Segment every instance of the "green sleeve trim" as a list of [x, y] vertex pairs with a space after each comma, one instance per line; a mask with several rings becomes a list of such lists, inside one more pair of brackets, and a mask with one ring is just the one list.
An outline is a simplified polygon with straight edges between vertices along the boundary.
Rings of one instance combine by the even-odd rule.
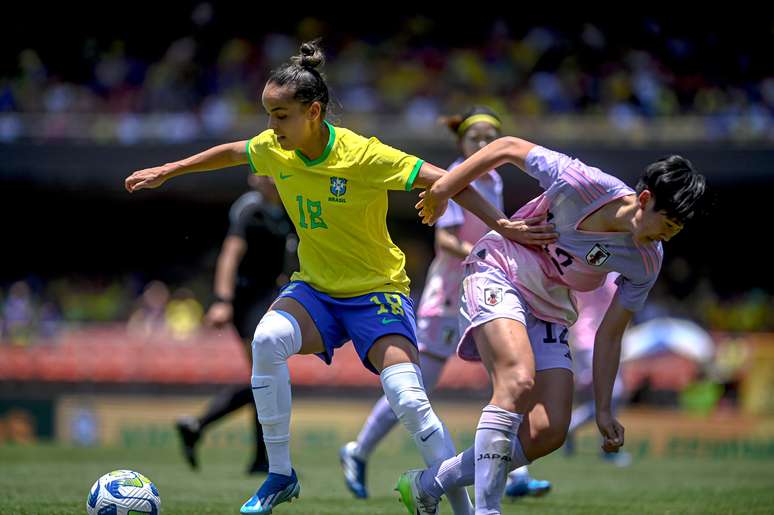
[[413, 188], [415, 180], [421, 168], [424, 163], [424, 160], [418, 159], [406, 183], [405, 190], [410, 192]]
[[247, 158], [248, 163], [252, 172], [252, 173], [256, 174], [258, 173], [251, 160], [250, 155], [250, 144], [251, 140], [249, 139], [248, 138], [246, 146]]
[[297, 156], [302, 160], [306, 166], [313, 166], [321, 163], [325, 161], [328, 157], [332, 149], [335, 142], [336, 135], [334, 127], [328, 121], [324, 120], [324, 124], [328, 127], [329, 131], [329, 139], [327, 144], [321, 156], [316, 159], [312, 160], [308, 159], [305, 155], [298, 150], [295, 151]]

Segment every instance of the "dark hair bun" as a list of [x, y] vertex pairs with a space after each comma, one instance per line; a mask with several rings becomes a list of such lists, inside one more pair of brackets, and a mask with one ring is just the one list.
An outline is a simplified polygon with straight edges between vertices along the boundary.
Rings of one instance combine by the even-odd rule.
[[300, 48], [300, 54], [292, 58], [291, 59], [293, 63], [305, 68], [309, 68], [314, 69], [319, 67], [324, 64], [325, 58], [323, 53], [319, 45], [320, 40], [319, 39], [303, 43]]

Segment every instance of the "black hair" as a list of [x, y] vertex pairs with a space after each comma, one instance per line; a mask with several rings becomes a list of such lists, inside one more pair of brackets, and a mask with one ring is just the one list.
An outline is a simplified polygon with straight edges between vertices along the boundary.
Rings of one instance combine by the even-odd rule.
[[465, 113], [451, 116], [439, 117], [439, 124], [446, 126], [456, 136], [459, 138], [463, 135], [458, 134], [458, 130], [464, 121], [474, 115], [483, 114], [491, 116], [501, 122], [501, 120], [497, 114], [490, 108], [478, 105], [470, 108]]
[[638, 194], [647, 189], [652, 193], [655, 201], [654, 211], [663, 212], [670, 218], [682, 224], [691, 219], [697, 211], [702, 209], [701, 202], [706, 190], [706, 181], [704, 176], [696, 171], [690, 161], [678, 155], [671, 155], [648, 165], [640, 178], [636, 189]]
[[324, 78], [317, 68], [323, 65], [325, 61], [324, 55], [319, 45], [320, 39], [301, 44], [299, 55], [292, 57], [289, 62], [284, 64], [271, 72], [267, 82], [282, 86], [288, 85], [293, 88], [293, 99], [306, 105], [316, 101], [321, 104], [322, 117], [325, 118], [329, 99], [329, 91]]

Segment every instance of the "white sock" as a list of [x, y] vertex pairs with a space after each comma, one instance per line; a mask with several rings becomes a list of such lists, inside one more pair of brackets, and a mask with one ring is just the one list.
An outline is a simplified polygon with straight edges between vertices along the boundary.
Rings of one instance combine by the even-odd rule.
[[517, 436], [518, 427], [522, 419], [522, 415], [510, 412], [490, 404], [483, 409], [475, 437], [475, 493], [476, 515], [493, 515], [500, 514], [501, 500], [505, 487], [508, 472], [511, 468], [513, 443]]
[[[360, 459], [367, 460], [377, 445], [393, 428], [397, 424], [398, 420], [384, 395], [376, 403], [358, 436], [355, 453]], [[420, 353], [420, 366], [422, 373], [422, 381], [429, 393], [436, 385], [446, 361]]]
[[[411, 363], [400, 363], [384, 369], [380, 375], [386, 398], [397, 416], [412, 436], [425, 462], [429, 466], [456, 455], [453, 442], [446, 427], [435, 414], [431, 407], [423, 385], [421, 372], [418, 366]], [[449, 499], [455, 514], [470, 514], [470, 501], [463, 487], [461, 492], [453, 490], [446, 492]]]
[[289, 447], [290, 435], [291, 393], [290, 378], [287, 359], [301, 349], [301, 333], [297, 322], [289, 313], [273, 310], [265, 314], [256, 328], [252, 345], [253, 355], [253, 366], [251, 383], [258, 419], [262, 425], [269, 464], [269, 472], [291, 476], [292, 470]]
[[357, 445], [355, 453], [360, 459], [367, 460], [374, 449], [378, 444], [392, 429], [397, 424], [398, 420], [384, 395], [375, 404], [356, 441]]
[[516, 468], [511, 471], [508, 475], [508, 479], [511, 481], [522, 481], [526, 478], [529, 478], [528, 465], [523, 465]]
[[[427, 468], [422, 474], [421, 482], [424, 492], [434, 497], [439, 498], [451, 489], [473, 485], [475, 480], [475, 470], [474, 447], [470, 447], [461, 453], [440, 463]], [[525, 456], [520, 440], [516, 437], [513, 443], [510, 466], [515, 468], [510, 474], [520, 474], [527, 471], [527, 466], [530, 462]]]
[[568, 429], [568, 433], [572, 433], [582, 426], [594, 419], [595, 415], [594, 404], [596, 403], [592, 400], [579, 405], [572, 411], [570, 424]]

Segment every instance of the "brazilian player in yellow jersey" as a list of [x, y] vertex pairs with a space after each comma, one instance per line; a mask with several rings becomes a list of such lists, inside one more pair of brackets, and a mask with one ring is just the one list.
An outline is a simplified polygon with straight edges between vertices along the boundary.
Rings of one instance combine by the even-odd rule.
[[409, 280], [405, 271], [405, 258], [402, 252], [391, 240], [385, 223], [388, 205], [387, 190], [411, 190], [424, 161], [380, 143], [376, 138], [367, 139], [347, 129], [335, 127], [323, 121], [328, 140], [321, 156], [311, 161], [300, 151], [283, 149], [275, 131], [270, 129], [251, 139], [245, 147], [253, 173], [272, 176], [289, 215], [301, 234], [298, 251], [301, 270], [291, 279], [305, 282], [317, 290], [335, 297], [353, 297], [373, 292], [388, 291], [409, 295]]
[[[456, 454], [449, 432], [433, 411], [425, 393], [418, 364], [415, 318], [403, 252], [391, 241], [386, 225], [387, 191], [429, 187], [445, 172], [411, 155], [327, 122], [328, 87], [318, 69], [324, 59], [317, 42], [303, 43], [300, 54], [272, 72], [263, 90], [262, 103], [269, 117], [269, 129], [249, 140], [223, 144], [179, 161], [134, 172], [124, 182], [128, 192], [157, 187], [179, 175], [248, 164], [254, 173], [271, 176], [298, 234], [300, 268], [258, 324], [253, 341], [252, 387], [258, 419], [263, 428], [269, 463], [269, 475], [254, 495], [243, 504], [241, 513], [271, 513], [276, 506], [299, 496], [300, 486], [289, 456], [291, 392], [287, 359], [294, 354], [316, 354], [329, 364], [336, 348], [351, 340], [365, 367], [379, 375], [388, 402], [413, 439], [428, 466]], [[553, 227], [541, 220], [512, 221], [471, 188], [465, 188], [453, 199], [506, 237], [530, 245], [553, 237]], [[455, 513], [472, 513], [472, 506], [464, 489], [446, 494]], [[434, 513], [435, 506], [426, 506], [423, 512]]]

